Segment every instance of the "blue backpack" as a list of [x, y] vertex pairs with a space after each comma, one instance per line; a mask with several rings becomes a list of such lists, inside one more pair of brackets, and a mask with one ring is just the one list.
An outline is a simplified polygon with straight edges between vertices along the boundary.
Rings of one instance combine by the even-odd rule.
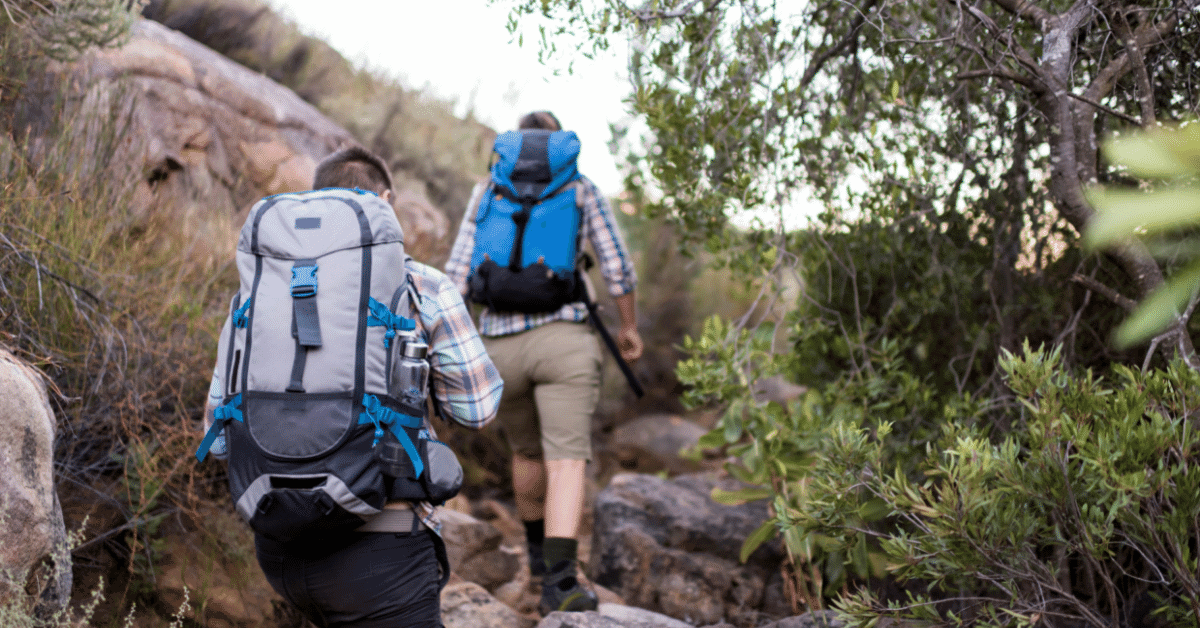
[[477, 207], [475, 240], [469, 279], [469, 298], [495, 311], [533, 313], [554, 311], [565, 304], [581, 300], [581, 282], [576, 272], [582, 215], [577, 182], [580, 178], [576, 163], [581, 144], [573, 131], [519, 130], [500, 134], [493, 143], [497, 159], [491, 170], [489, 187]]

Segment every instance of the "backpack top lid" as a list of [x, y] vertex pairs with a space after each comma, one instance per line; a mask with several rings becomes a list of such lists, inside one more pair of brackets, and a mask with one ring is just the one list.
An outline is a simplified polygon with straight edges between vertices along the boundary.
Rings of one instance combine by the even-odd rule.
[[344, 188], [327, 188], [319, 190], [273, 195], [260, 200], [252, 208], [239, 236], [238, 251], [282, 259], [315, 258], [334, 251], [391, 242], [403, 243], [403, 232], [392, 206], [371, 191]]
[[574, 131], [553, 131], [538, 129], [525, 129], [505, 132], [497, 136], [493, 150], [499, 156], [491, 171], [491, 179], [496, 186], [516, 198], [534, 201], [540, 201], [550, 196], [565, 184], [579, 177], [576, 161], [580, 150], [580, 143]]

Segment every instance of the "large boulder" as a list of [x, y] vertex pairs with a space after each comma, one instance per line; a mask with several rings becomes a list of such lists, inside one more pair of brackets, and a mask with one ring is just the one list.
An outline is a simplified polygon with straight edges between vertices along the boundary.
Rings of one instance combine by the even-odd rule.
[[70, 555], [61, 508], [55, 488], [53, 455], [56, 423], [41, 373], [0, 346], [0, 435], [0, 606], [24, 604], [22, 597], [31, 593], [37, 598], [30, 601], [38, 614], [44, 616], [64, 608], [69, 600], [72, 583]]
[[[81, 109], [74, 133], [93, 136], [86, 146], [98, 146], [114, 130], [122, 139], [113, 160], [140, 172], [140, 181], [132, 195], [133, 207], [165, 209], [181, 215], [198, 212], [201, 223], [220, 217], [236, 224], [255, 200], [267, 195], [310, 189], [317, 161], [334, 150], [356, 141], [352, 135], [290, 90], [175, 31], [149, 19], [135, 22], [128, 42], [118, 48], [91, 50], [71, 66], [58, 68], [59, 75], [70, 78], [69, 92]], [[425, 259], [448, 234], [447, 219], [417, 190], [398, 190], [398, 215], [405, 231], [407, 248], [417, 259]], [[43, 91], [32, 90], [16, 124], [37, 133], [51, 129], [59, 86], [50, 84]], [[79, 163], [79, 171], [97, 176], [115, 176], [110, 163]], [[90, 154], [81, 161], [97, 161]]]
[[452, 572], [463, 579], [480, 585], [493, 593], [499, 587], [515, 580], [522, 567], [521, 550], [502, 544], [504, 540], [502, 533], [496, 527], [469, 514], [451, 509], [441, 509], [438, 514]]
[[673, 474], [695, 472], [712, 465], [712, 461], [698, 461], [683, 457], [681, 452], [696, 448], [700, 438], [709, 430], [676, 414], [648, 414], [614, 428], [607, 444], [607, 450], [616, 460], [618, 466], [628, 471], [640, 473], [655, 473], [663, 471]]
[[478, 584], [470, 582], [460, 581], [448, 584], [441, 593], [441, 604], [442, 622], [445, 628], [532, 628], [537, 622], [521, 615], [492, 596]]
[[590, 567], [595, 582], [614, 591], [630, 604], [665, 614], [700, 626], [725, 621], [742, 626], [753, 626], [781, 611], [782, 585], [776, 577], [783, 554], [777, 542], [762, 545], [744, 565], [738, 560], [743, 541], [769, 517], [765, 501], [727, 507], [710, 499], [712, 488], [739, 489], [736, 481], [710, 473], [684, 475], [671, 480], [644, 474], [618, 474], [597, 497]]

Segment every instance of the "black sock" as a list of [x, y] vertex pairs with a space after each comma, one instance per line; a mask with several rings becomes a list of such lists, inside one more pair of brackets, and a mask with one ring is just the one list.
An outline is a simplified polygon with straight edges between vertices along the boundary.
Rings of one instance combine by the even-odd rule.
[[536, 520], [523, 520], [527, 542], [531, 546], [536, 545], [540, 547], [543, 543], [544, 539], [544, 519]]
[[529, 562], [529, 567], [531, 575], [539, 577], [545, 574], [545, 564], [543, 551], [544, 533], [544, 519], [523, 521], [525, 528], [527, 543]]
[[543, 548], [545, 561], [548, 571], [554, 571], [561, 563], [566, 562], [573, 565], [577, 558], [578, 541], [572, 538], [548, 537], [544, 539]]

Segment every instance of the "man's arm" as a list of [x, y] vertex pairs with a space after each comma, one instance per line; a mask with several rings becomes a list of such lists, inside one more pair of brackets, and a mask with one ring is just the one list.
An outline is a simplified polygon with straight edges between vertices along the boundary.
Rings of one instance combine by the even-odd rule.
[[414, 273], [418, 291], [422, 296], [420, 310], [423, 325], [428, 337], [431, 367], [431, 393], [441, 415], [469, 428], [480, 429], [495, 418], [504, 384], [487, 353], [457, 287], [443, 274], [427, 266]]
[[609, 204], [595, 184], [585, 178], [582, 186], [584, 218], [587, 222], [589, 238], [598, 258], [598, 265], [610, 294], [614, 297], [621, 322], [621, 328], [617, 338], [618, 347], [625, 362], [632, 363], [642, 356], [644, 345], [637, 328], [635, 287], [637, 280], [632, 261]]

